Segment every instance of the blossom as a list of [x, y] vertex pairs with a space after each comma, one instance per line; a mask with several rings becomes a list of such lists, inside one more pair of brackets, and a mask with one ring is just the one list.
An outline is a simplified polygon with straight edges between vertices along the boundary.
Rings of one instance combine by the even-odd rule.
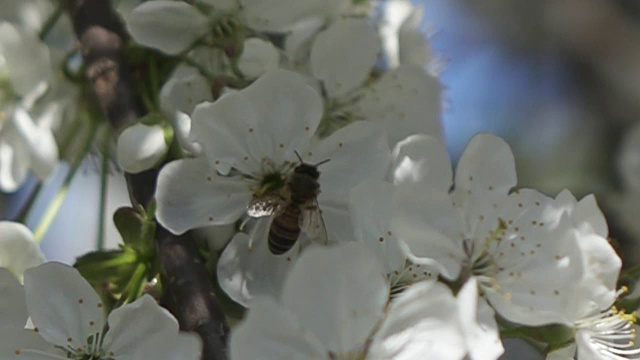
[[140, 123], [126, 128], [120, 135], [118, 139], [117, 150], [117, 154], [118, 162], [123, 169], [130, 173], [138, 173], [148, 169], [158, 164], [165, 156], [170, 148], [165, 139], [165, 132], [161, 125], [147, 125]]
[[469, 353], [473, 359], [495, 359], [503, 352], [492, 311], [487, 305], [478, 313], [477, 287], [474, 281], [465, 286], [457, 300], [446, 286], [432, 281], [416, 284], [402, 294], [385, 310], [388, 293], [384, 270], [372, 253], [356, 242], [329, 247], [314, 247], [305, 252], [294, 266], [278, 299], [259, 297], [255, 299], [246, 318], [231, 334], [230, 351], [231, 359], [270, 359], [293, 358], [318, 359], [413, 359], [436, 358], [461, 359]]
[[[201, 226], [229, 224], [243, 217], [251, 200], [260, 197], [265, 188], [280, 189], [298, 162], [297, 151], [305, 163], [314, 164], [327, 159], [331, 160], [320, 167], [318, 202], [328, 231], [332, 239], [353, 237], [348, 214], [348, 191], [366, 178], [382, 178], [388, 166], [390, 152], [384, 131], [368, 123], [355, 123], [324, 139], [313, 137], [322, 116], [322, 103], [320, 97], [300, 76], [290, 72], [280, 70], [264, 75], [248, 88], [225, 96], [213, 103], [204, 103], [198, 106], [192, 115], [191, 139], [202, 147], [202, 154], [194, 159], [184, 159], [167, 164], [160, 172], [156, 194], [158, 202], [157, 218], [168, 230], [178, 233]], [[246, 289], [245, 280], [252, 281], [258, 275], [242, 263], [264, 274], [263, 270], [255, 267], [265, 262], [281, 263], [265, 248], [270, 219], [266, 219], [248, 237], [240, 235], [234, 239], [221, 256], [219, 264], [219, 276], [234, 280], [222, 281], [222, 285], [228, 292], [237, 293], [224, 285], [231, 284], [233, 289]], [[279, 258], [294, 260], [299, 248], [299, 241], [294, 248]], [[250, 296], [244, 292], [231, 296], [244, 304]]]
[[52, 75], [49, 52], [46, 46], [38, 39], [36, 34], [7, 22], [0, 22], [0, 105], [3, 109], [0, 113], [0, 189], [9, 192], [15, 191], [24, 181], [29, 171], [33, 171], [40, 179], [45, 179], [52, 171], [57, 163], [58, 157], [57, 146], [51, 130], [51, 122], [46, 120], [50, 114], [46, 112], [35, 121], [29, 113], [35, 102], [46, 90]]
[[29, 268], [36, 266], [45, 261], [44, 256], [35, 240], [31, 231], [25, 226], [19, 223], [7, 221], [0, 221], [0, 268], [4, 268], [10, 271], [19, 278], [22, 278], [24, 271]]
[[391, 203], [396, 186], [404, 184], [419, 183], [448, 192], [453, 177], [449, 157], [441, 140], [435, 136], [420, 134], [415, 134], [399, 142], [393, 150], [392, 163], [388, 172], [386, 181], [378, 180], [368, 180], [353, 188], [350, 193], [350, 213], [353, 224], [355, 238], [360, 241], [376, 253], [380, 262], [384, 265], [390, 283], [392, 295], [402, 290], [412, 283], [429, 278], [436, 278], [440, 272], [436, 266], [413, 264], [402, 251], [401, 245], [395, 233], [391, 231], [392, 211]]
[[58, 263], [49, 262], [26, 271], [24, 289], [28, 314], [34, 326], [31, 330], [20, 327], [0, 326], [0, 354], [3, 359], [20, 359], [31, 356], [46, 359], [56, 359], [85, 357], [123, 359], [195, 359], [199, 358], [199, 340], [193, 335], [179, 334], [177, 321], [148, 295], [112, 311], [107, 319], [108, 329], [105, 333], [104, 306], [98, 295], [74, 268]]
[[[580, 225], [560, 203], [536, 191], [526, 189], [508, 193], [516, 184], [515, 163], [508, 145], [494, 135], [480, 134], [473, 138], [458, 163], [453, 192], [449, 193], [420, 183], [403, 186], [394, 192], [392, 230], [401, 241], [409, 258], [413, 263], [437, 266], [444, 277], [452, 280], [473, 276], [477, 277], [484, 296], [500, 315], [514, 322], [533, 326], [556, 322], [571, 324], [575, 317], [571, 315], [572, 301], [583, 290], [581, 280], [589, 277], [599, 284], [608, 281], [589, 274], [585, 267], [589, 266], [589, 260], [578, 243], [585, 238]], [[589, 236], [597, 238], [592, 244], [607, 243], [602, 235], [592, 231]], [[447, 170], [432, 169], [434, 174], [448, 174]], [[606, 253], [604, 263], [611, 262]], [[601, 273], [608, 275], [608, 268]]]

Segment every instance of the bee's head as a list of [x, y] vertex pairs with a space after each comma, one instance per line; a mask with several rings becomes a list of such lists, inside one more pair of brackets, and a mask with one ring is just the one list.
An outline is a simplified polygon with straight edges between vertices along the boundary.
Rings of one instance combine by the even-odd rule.
[[330, 159], [323, 160], [315, 164], [309, 164], [304, 162], [301, 157], [296, 150], [295, 153], [300, 161], [299, 165], [295, 167], [294, 172], [298, 174], [303, 174], [311, 177], [316, 180], [318, 179], [320, 174], [318, 170], [318, 166], [325, 163], [329, 161]]

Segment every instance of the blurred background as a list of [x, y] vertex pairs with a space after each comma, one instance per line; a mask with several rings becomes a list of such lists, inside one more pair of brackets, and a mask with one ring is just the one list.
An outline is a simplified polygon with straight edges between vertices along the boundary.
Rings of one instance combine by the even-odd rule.
[[[454, 158], [459, 156], [469, 139], [478, 132], [490, 132], [505, 138], [515, 151], [520, 187], [533, 187], [553, 196], [566, 187], [579, 197], [594, 192], [608, 219], [612, 240], [628, 267], [640, 263], [640, 174], [640, 141], [631, 138], [640, 109], [640, 0], [416, 0], [424, 9], [424, 30], [429, 33], [433, 51], [446, 64], [440, 78], [445, 87], [445, 112], [443, 116], [446, 141]], [[100, 158], [96, 147], [94, 154], [87, 159], [72, 183], [60, 211], [42, 245], [48, 259], [72, 263], [75, 257], [95, 248], [99, 218]], [[114, 247], [119, 239], [110, 218], [116, 208], [129, 204], [123, 175], [112, 165], [108, 181], [107, 216], [105, 235], [107, 246]], [[0, 198], [0, 218], [13, 218], [36, 185], [30, 181], [19, 192]], [[45, 184], [44, 196], [39, 199], [27, 225], [34, 227], [33, 219], [37, 219], [68, 171], [68, 166], [61, 164], [54, 177]], [[522, 353], [517, 359], [536, 358]]]

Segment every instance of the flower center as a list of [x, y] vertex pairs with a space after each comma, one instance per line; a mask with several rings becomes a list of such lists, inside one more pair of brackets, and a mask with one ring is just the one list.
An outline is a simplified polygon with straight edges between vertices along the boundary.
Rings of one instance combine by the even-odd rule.
[[627, 314], [623, 311], [613, 307], [609, 310], [589, 318], [578, 321], [575, 325], [577, 331], [585, 331], [588, 335], [590, 344], [598, 349], [605, 357], [615, 359], [640, 359], [640, 348], [635, 344], [636, 332], [633, 326], [637, 321], [637, 315], [635, 312], [631, 314]]

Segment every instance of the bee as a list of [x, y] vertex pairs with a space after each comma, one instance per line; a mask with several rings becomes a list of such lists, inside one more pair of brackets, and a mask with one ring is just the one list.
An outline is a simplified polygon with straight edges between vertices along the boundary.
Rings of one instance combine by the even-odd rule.
[[276, 255], [284, 254], [294, 246], [303, 230], [313, 242], [326, 243], [327, 239], [326, 229], [317, 200], [317, 196], [320, 192], [319, 175], [318, 166], [329, 161], [328, 159], [315, 164], [304, 163], [300, 155], [295, 152], [300, 162], [286, 180], [283, 186], [268, 191], [252, 200], [247, 209], [247, 214], [251, 217], [257, 218], [267, 216], [273, 216], [268, 235], [268, 245], [271, 252]]

